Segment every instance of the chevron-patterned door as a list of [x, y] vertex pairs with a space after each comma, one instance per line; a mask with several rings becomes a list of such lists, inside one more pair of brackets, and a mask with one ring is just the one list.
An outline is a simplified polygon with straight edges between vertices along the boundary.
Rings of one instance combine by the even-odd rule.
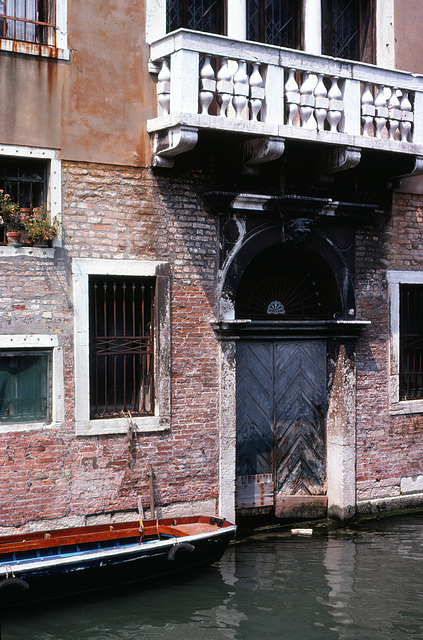
[[325, 456], [326, 357], [326, 345], [324, 341], [290, 341], [265, 342], [239, 342], [237, 349], [237, 509], [275, 505], [276, 512], [289, 511], [295, 505], [293, 515], [305, 515], [325, 505], [326, 481]]

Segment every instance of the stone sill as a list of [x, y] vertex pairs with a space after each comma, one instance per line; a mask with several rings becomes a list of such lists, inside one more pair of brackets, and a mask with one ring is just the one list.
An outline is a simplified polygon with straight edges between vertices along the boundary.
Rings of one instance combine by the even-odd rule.
[[8, 245], [0, 246], [0, 257], [32, 257], [44, 259], [54, 259], [55, 250], [54, 248], [40, 247], [32, 247], [20, 246]]
[[[115, 419], [76, 420], [76, 436], [92, 436], [105, 435], [128, 434], [129, 421], [125, 418], [117, 418]], [[170, 429], [170, 417], [148, 416], [145, 417], [132, 417], [131, 421], [135, 427], [136, 433], [149, 433], [166, 431]]]
[[47, 45], [16, 41], [5, 38], [0, 38], [0, 50], [9, 52], [43, 57], [61, 60], [69, 60], [70, 56], [70, 50]]

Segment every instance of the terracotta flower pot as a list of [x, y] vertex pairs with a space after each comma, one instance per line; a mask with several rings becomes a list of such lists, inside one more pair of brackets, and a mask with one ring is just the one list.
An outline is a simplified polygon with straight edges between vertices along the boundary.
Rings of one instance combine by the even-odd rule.
[[21, 232], [19, 231], [9, 231], [6, 233], [6, 237], [8, 244], [19, 244], [21, 239]]

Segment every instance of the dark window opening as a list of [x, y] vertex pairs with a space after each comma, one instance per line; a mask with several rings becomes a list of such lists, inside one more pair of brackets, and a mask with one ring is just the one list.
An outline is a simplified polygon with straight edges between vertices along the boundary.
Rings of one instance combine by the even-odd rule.
[[26, 42], [46, 45], [55, 46], [55, 0], [0, 0], [0, 37]]
[[89, 276], [89, 290], [90, 326], [89, 330], [90, 350], [89, 368], [90, 374], [90, 419], [118, 417], [124, 415], [141, 416], [154, 415], [154, 321], [155, 278], [139, 278], [103, 276]]
[[290, 249], [284, 245], [276, 245], [259, 254], [246, 268], [237, 290], [235, 306], [236, 318], [244, 318], [273, 321], [302, 320], [319, 320], [335, 318], [341, 314], [342, 306], [336, 281], [333, 273], [328, 264], [316, 253], [305, 248], [300, 251], [296, 249]]
[[247, 39], [253, 41], [289, 48], [298, 48], [300, 44], [299, 13], [300, 4], [297, 0], [247, 0]]
[[[46, 205], [47, 197], [49, 174], [49, 163], [42, 160], [28, 159], [22, 158], [18, 159], [7, 157], [0, 157], [0, 188], [5, 193], [9, 194], [12, 201], [18, 204], [21, 210]], [[5, 243], [5, 228], [0, 217], [0, 243]], [[21, 211], [23, 218], [25, 212]]]
[[400, 365], [399, 386], [400, 400], [414, 400], [423, 398], [423, 285], [400, 285]]
[[51, 422], [51, 378], [52, 356], [51, 351], [37, 351], [17, 350], [0, 353], [0, 424], [32, 422]]
[[223, 33], [223, 0], [195, 0], [194, 2], [190, 0], [168, 0], [166, 21], [167, 33], [180, 28], [185, 28], [198, 31], [219, 34]]
[[20, 159], [12, 159], [8, 157], [0, 158], [0, 187], [4, 192], [9, 194], [12, 200], [18, 204], [22, 208], [38, 207], [46, 204], [46, 200], [48, 183], [48, 163], [42, 160]]
[[374, 0], [322, 0], [322, 54], [345, 59], [356, 60], [369, 63], [374, 63]]

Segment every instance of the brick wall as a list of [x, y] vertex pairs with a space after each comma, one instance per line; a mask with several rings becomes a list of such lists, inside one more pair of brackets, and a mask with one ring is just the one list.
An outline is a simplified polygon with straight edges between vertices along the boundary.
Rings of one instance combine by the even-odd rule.
[[357, 499], [363, 501], [380, 498], [401, 496], [404, 479], [417, 478], [422, 471], [421, 462], [423, 458], [423, 418], [422, 414], [391, 415], [389, 409], [389, 354], [390, 316], [386, 270], [423, 271], [423, 237], [422, 198], [405, 194], [395, 194], [392, 213], [388, 221], [382, 220], [361, 230], [357, 239], [356, 271], [357, 275], [356, 288], [358, 299], [358, 316], [371, 321], [372, 325], [362, 333], [357, 346]]
[[[148, 504], [147, 464], [152, 463], [155, 476], [155, 501], [158, 506], [195, 502], [215, 512], [217, 495], [218, 436], [217, 431], [218, 361], [217, 343], [209, 322], [216, 319], [215, 281], [217, 257], [217, 220], [202, 211], [201, 176], [193, 172], [187, 174], [155, 175], [150, 171], [98, 165], [63, 163], [63, 249], [56, 249], [54, 260], [23, 257], [3, 258], [1, 266], [0, 333], [44, 333], [57, 335], [64, 354], [65, 422], [58, 428], [0, 434], [0, 528], [19, 527], [42, 518], [58, 522], [65, 517], [69, 521], [106, 512], [122, 512], [135, 509], [138, 495]], [[147, 434], [138, 433], [131, 442], [125, 435], [75, 437], [71, 260], [77, 257], [112, 259], [155, 259], [169, 262], [171, 267], [172, 425], [169, 431]]]

